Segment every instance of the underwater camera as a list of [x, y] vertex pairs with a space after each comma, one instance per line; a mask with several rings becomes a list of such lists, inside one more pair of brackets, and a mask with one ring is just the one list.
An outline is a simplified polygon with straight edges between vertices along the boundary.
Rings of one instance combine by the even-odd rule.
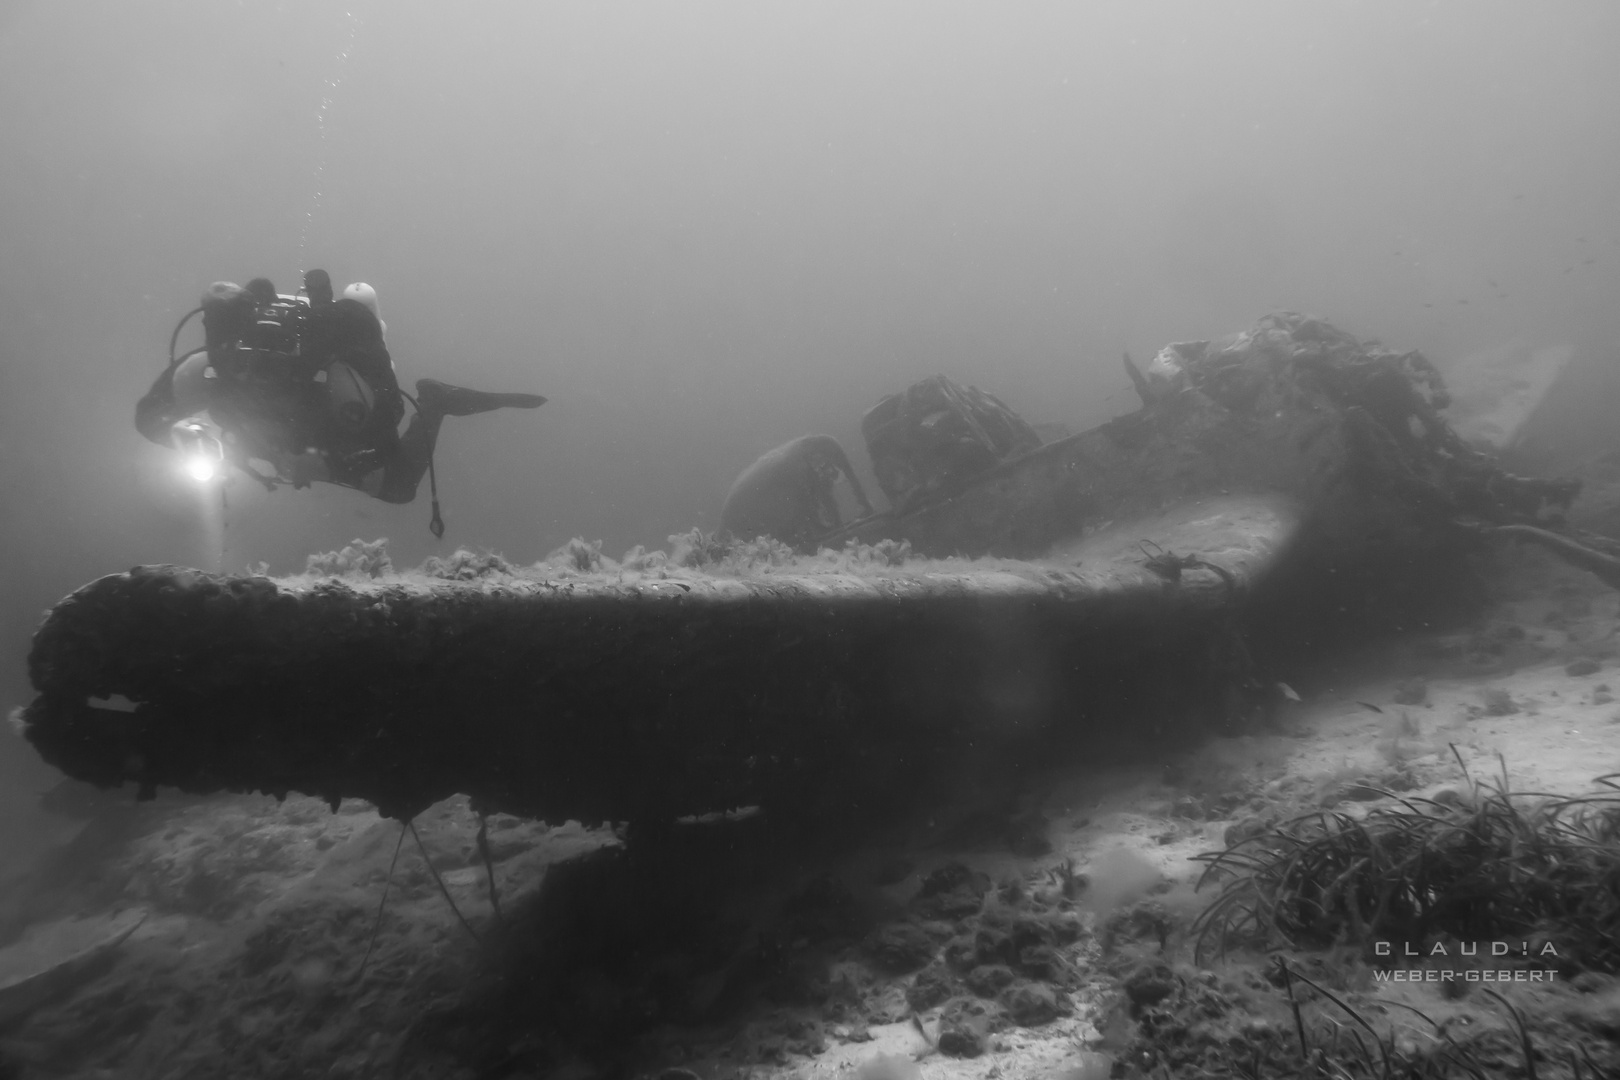
[[179, 421], [171, 428], [174, 446], [182, 455], [183, 467], [187, 474], [200, 483], [205, 483], [222, 473], [224, 461], [224, 450], [220, 439], [208, 424], [193, 418]]

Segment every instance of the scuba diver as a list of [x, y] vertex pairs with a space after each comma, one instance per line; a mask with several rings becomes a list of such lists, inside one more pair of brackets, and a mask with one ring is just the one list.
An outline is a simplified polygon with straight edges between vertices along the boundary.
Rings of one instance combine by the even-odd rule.
[[[243, 287], [223, 281], [210, 287], [199, 307], [182, 318], [171, 339], [169, 364], [136, 407], [135, 428], [152, 443], [189, 452], [199, 463], [234, 466], [271, 489], [284, 483], [300, 489], [318, 481], [354, 488], [388, 503], [411, 503], [424, 473], [432, 477], [433, 452], [443, 419], [505, 408], [536, 409], [548, 399], [535, 394], [482, 392], [426, 378], [417, 381], [414, 399], [400, 388], [385, 341], [375, 290], [363, 283], [351, 284], [337, 297], [325, 270], [310, 270], [299, 296], [280, 295], [268, 279], [256, 278]], [[174, 349], [186, 321], [201, 312], [206, 344], [177, 358]], [[434, 491], [432, 528], [436, 537], [444, 532]], [[398, 429], [408, 399], [416, 411], [402, 435]]]

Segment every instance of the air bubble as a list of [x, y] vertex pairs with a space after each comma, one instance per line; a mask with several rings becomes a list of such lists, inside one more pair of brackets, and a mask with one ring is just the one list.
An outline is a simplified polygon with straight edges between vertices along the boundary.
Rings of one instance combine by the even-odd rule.
[[360, 21], [353, 11], [344, 11], [344, 43], [335, 58], [335, 71], [323, 80], [321, 101], [315, 116], [320, 146], [313, 172], [313, 190], [300, 230], [299, 250], [300, 262], [303, 265], [310, 232], [317, 212], [323, 207], [328, 159], [330, 114], [342, 81], [344, 69], [354, 50]]

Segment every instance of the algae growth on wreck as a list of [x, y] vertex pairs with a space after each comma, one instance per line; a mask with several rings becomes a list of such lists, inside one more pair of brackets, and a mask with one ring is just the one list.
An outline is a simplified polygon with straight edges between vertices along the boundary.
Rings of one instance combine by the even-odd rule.
[[[660, 829], [662, 819], [768, 803], [794, 817], [869, 811], [891, 790], [974, 739], [990, 743], [1088, 723], [1098, 743], [1125, 701], [1149, 695], [1166, 707], [1234, 676], [1211, 658], [1210, 641], [1228, 636], [1241, 590], [1267, 570], [1294, 530], [1297, 512], [1282, 500], [1214, 498], [1184, 506], [1154, 523], [1161, 541], [1222, 559], [1168, 580], [1122, 550], [1120, 531], [1101, 527], [1041, 561], [907, 559], [908, 545], [890, 541], [799, 557], [775, 541], [720, 542], [696, 532], [672, 537], [671, 552], [634, 550], [619, 564], [579, 539], [529, 568], [464, 551], [397, 574], [381, 541], [311, 558], [301, 578], [219, 577], [173, 567], [140, 568], [93, 582], [59, 605], [37, 634], [31, 663], [38, 696], [21, 717], [28, 738], [50, 762], [81, 781], [208, 793], [222, 789], [366, 799], [402, 819], [451, 794], [471, 795], [482, 807], [552, 820], [624, 821]], [[1158, 682], [1174, 666], [1181, 687], [1170, 693]], [[836, 775], [837, 800], [823, 791]]]

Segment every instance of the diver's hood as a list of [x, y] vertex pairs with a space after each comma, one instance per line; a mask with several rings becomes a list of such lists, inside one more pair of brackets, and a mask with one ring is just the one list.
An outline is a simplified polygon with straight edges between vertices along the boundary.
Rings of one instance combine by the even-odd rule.
[[211, 284], [201, 299], [201, 305], [206, 307], [212, 304], [228, 303], [233, 302], [247, 295], [246, 290], [236, 283], [227, 281], [218, 281]]

